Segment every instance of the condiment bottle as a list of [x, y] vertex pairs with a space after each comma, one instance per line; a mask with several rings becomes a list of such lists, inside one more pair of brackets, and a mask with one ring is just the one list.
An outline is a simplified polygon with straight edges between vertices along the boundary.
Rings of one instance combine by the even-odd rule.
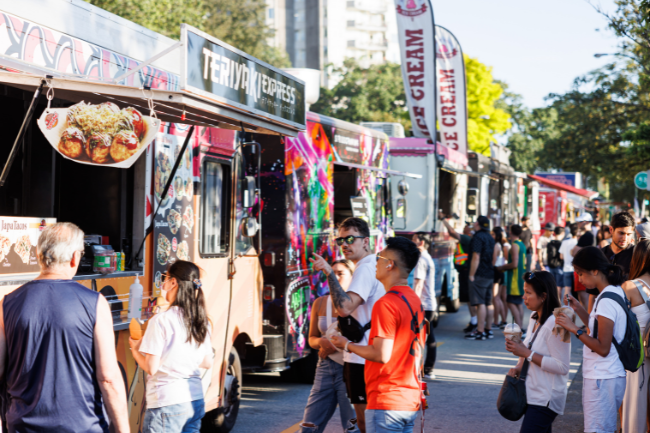
[[130, 319], [134, 318], [141, 319], [142, 307], [143, 290], [143, 286], [139, 282], [138, 276], [136, 275], [134, 283], [130, 286], [129, 293], [129, 307], [128, 318]]

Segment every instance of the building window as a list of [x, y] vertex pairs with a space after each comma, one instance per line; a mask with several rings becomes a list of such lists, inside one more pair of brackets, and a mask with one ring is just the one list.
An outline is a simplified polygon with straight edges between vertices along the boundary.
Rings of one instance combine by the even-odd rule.
[[354, 40], [348, 40], [347, 43], [347, 47], [355, 47], [356, 43], [356, 41]]
[[274, 13], [274, 8], [269, 8], [268, 11], [268, 17], [269, 19], [273, 19], [275, 18]]

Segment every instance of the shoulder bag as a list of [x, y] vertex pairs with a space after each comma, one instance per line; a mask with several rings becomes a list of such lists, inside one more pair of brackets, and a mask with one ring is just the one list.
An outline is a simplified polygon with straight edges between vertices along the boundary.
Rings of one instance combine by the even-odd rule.
[[[529, 366], [529, 360], [524, 360], [519, 378], [510, 376], [506, 376], [497, 400], [497, 407], [500, 414], [506, 419], [512, 421], [517, 421], [524, 415], [527, 409], [526, 386], [525, 381]], [[539, 323], [537, 331], [534, 334], [528, 346], [530, 350], [539, 332], [543, 325]]]

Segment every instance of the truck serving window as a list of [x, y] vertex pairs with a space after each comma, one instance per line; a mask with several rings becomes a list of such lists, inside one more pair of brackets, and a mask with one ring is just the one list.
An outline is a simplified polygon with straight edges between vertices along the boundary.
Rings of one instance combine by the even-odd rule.
[[227, 225], [224, 218], [227, 213], [227, 179], [224, 175], [224, 170], [227, 177], [230, 167], [225, 167], [221, 164], [215, 161], [205, 160], [202, 173], [201, 216], [201, 240], [200, 251], [202, 255], [221, 255], [226, 253], [228, 244]]

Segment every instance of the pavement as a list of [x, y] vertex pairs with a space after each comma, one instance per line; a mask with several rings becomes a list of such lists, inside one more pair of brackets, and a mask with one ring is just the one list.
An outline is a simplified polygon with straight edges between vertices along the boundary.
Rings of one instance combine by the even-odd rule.
[[[495, 338], [484, 341], [464, 340], [462, 330], [470, 320], [467, 308], [464, 304], [458, 313], [442, 314], [435, 332], [439, 346], [435, 370], [436, 380], [429, 382], [429, 408], [425, 414], [424, 432], [485, 433], [518, 433], [522, 421], [514, 422], [508, 421], [501, 417], [496, 408], [497, 397], [507, 371], [516, 365], [517, 359], [505, 349], [503, 334], [500, 330], [495, 330]], [[278, 374], [252, 374], [244, 376], [242, 403], [233, 433], [296, 433], [312, 385], [288, 383], [282, 380]], [[565, 433], [582, 432], [582, 410], [581, 399], [582, 377], [579, 371], [582, 360], [582, 344], [574, 338], [572, 344], [569, 391], [566, 414], [557, 417], [553, 430]], [[325, 433], [338, 433], [342, 430], [337, 411], [325, 429]], [[415, 431], [420, 432], [419, 419]], [[530, 314], [526, 312], [526, 326]]]

